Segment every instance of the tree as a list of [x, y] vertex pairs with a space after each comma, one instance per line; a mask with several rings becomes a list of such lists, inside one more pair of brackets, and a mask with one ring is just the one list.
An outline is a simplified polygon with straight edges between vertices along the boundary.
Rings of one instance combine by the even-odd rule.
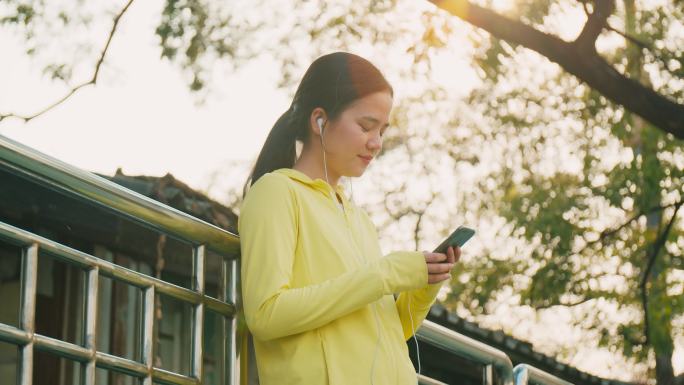
[[432, 2], [470, 23], [513, 45], [521, 45], [537, 52], [559, 65], [567, 72], [574, 75], [615, 103], [619, 104], [679, 139], [684, 139], [684, 109], [681, 82], [674, 90], [666, 85], [662, 86], [662, 94], [627, 73], [622, 73], [598, 53], [596, 45], [597, 38], [606, 31], [618, 32], [632, 44], [647, 52], [645, 59], [658, 66], [666, 82], [673, 80], [681, 80], [684, 75], [684, 58], [680, 46], [671, 53], [654, 47], [648, 40], [644, 41], [640, 35], [662, 41], [668, 25], [676, 24], [684, 15], [681, 2], [672, 2], [668, 8], [673, 13], [665, 13], [664, 8], [642, 12], [633, 1], [625, 1], [625, 14], [634, 23], [643, 22], [645, 27], [639, 36], [618, 30], [610, 25], [608, 21], [615, 9], [615, 0], [579, 0], [587, 15], [587, 20], [578, 36], [571, 43], [534, 28], [535, 19], [545, 15], [543, 8], [549, 6], [550, 2], [528, 2], [519, 8], [534, 7], [537, 14], [523, 15], [529, 17], [532, 25], [511, 19], [466, 0], [433, 0]]
[[[500, 281], [519, 286], [520, 302], [538, 309], [583, 306], [594, 319], [589, 328], [601, 331], [601, 345], [620, 348], [622, 354], [639, 362], [649, 362], [658, 384], [684, 383], [684, 374], [675, 378], [672, 365], [673, 341], [682, 334], [672, 323], [683, 317], [681, 283], [684, 279], [681, 267], [682, 250], [683, 156], [681, 143], [684, 114], [682, 107], [682, 47], [667, 38], [670, 27], [682, 18], [681, 4], [653, 7], [626, 0], [618, 17], [612, 16], [611, 23], [622, 22], [624, 43], [603, 53], [610, 59], [603, 59], [596, 50], [596, 40], [603, 31], [619, 31], [608, 23], [615, 6], [611, 0], [580, 4], [588, 20], [571, 44], [539, 30], [549, 30], [555, 3], [529, 2], [518, 8], [527, 25], [466, 2], [438, 2], [454, 14], [494, 35], [481, 61], [488, 85], [472, 95], [471, 103], [484, 107], [483, 113], [507, 140], [502, 144], [490, 135], [491, 143], [500, 144], [501, 162], [504, 166], [490, 174], [500, 187], [494, 191], [482, 186], [488, 202], [497, 202], [495, 211], [518, 229], [513, 234], [528, 240], [533, 247], [530, 258], [511, 261], [509, 269], [493, 268], [490, 263], [469, 267], [470, 271], [486, 270], [491, 278], [480, 286], [459, 285], [455, 299], [476, 298], [474, 310], [480, 309], [500, 291]], [[549, 65], [551, 76], [531, 76], [518, 68], [530, 54], [523, 47], [530, 48], [558, 64], [564, 71]], [[630, 321], [611, 325], [600, 315], [608, 305], [624, 314]], [[519, 80], [506, 90], [496, 83], [502, 78]], [[673, 54], [653, 47], [675, 46]], [[622, 155], [621, 159], [607, 161], [615, 152]], [[559, 147], [557, 138], [568, 141]]]

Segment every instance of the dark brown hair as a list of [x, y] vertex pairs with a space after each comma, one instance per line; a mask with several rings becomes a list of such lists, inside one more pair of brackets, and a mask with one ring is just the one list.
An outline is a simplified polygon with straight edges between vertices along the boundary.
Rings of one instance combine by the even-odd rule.
[[344, 52], [335, 52], [317, 58], [309, 67], [301, 80], [289, 109], [281, 115], [272, 128], [260, 152], [255, 165], [244, 187], [243, 194], [246, 194], [247, 188], [252, 185], [264, 174], [280, 168], [291, 168], [296, 160], [296, 141], [307, 142], [310, 136], [309, 121], [312, 111], [319, 106], [325, 111], [329, 120], [334, 120], [355, 100], [376, 92], [385, 91], [394, 94], [391, 85], [374, 65], [360, 56]]

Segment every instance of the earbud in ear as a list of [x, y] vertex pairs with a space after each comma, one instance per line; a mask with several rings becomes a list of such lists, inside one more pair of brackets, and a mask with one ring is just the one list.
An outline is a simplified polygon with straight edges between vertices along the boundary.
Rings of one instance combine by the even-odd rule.
[[320, 130], [320, 136], [319, 136], [321, 143], [321, 144], [325, 149], [323, 142], [324, 131], [323, 124], [324, 120], [322, 117], [318, 117], [316, 121]]

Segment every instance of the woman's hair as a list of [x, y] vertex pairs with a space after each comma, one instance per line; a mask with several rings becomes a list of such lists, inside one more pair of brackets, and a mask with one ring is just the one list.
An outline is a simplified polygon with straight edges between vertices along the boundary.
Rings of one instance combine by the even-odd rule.
[[317, 58], [309, 67], [301, 80], [289, 109], [281, 115], [272, 128], [260, 152], [255, 165], [244, 186], [243, 195], [246, 194], [247, 188], [252, 185], [264, 174], [280, 168], [292, 168], [296, 159], [296, 141], [307, 142], [310, 136], [309, 121], [312, 111], [319, 106], [325, 111], [329, 120], [334, 120], [355, 100], [376, 92], [385, 91], [394, 94], [391, 85], [374, 65], [362, 57], [347, 52], [335, 52]]

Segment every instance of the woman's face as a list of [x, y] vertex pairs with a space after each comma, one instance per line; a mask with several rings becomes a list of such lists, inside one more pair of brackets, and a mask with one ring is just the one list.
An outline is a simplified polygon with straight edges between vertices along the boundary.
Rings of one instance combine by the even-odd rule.
[[324, 127], [324, 136], [323, 141], [325, 145], [328, 169], [339, 176], [361, 176], [371, 162], [380, 151], [382, 146], [382, 136], [387, 128], [393, 101], [391, 94], [384, 91], [370, 94], [353, 102], [335, 119], [326, 123]]

